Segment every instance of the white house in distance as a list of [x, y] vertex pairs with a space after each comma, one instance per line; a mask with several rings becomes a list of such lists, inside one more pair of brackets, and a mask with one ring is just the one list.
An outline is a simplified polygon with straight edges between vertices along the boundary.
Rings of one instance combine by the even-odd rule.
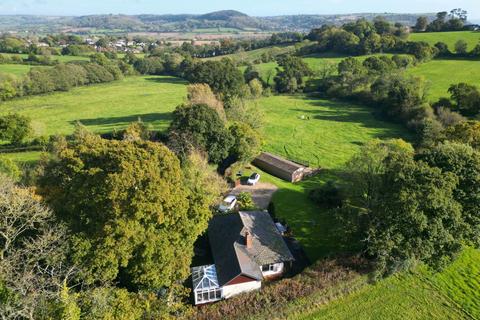
[[257, 211], [253, 212], [242, 212], [234, 214], [215, 216], [210, 222], [208, 230], [208, 236], [215, 265], [200, 266], [192, 268], [192, 276], [194, 299], [196, 305], [227, 299], [237, 294], [254, 290], [260, 289], [262, 281], [266, 279], [279, 277], [284, 273], [286, 263], [290, 263], [294, 259], [283, 238], [273, 221], [268, 212]]

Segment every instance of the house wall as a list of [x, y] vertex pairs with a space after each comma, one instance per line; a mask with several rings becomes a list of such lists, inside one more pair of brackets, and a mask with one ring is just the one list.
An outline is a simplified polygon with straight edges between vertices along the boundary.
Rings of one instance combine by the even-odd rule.
[[223, 298], [227, 299], [241, 293], [247, 292], [255, 290], [259, 290], [261, 287], [261, 281], [249, 281], [251, 282], [246, 282], [238, 284], [228, 285], [222, 287], [223, 293]]
[[268, 279], [275, 278], [283, 274], [284, 270], [284, 263], [283, 262], [274, 264], [275, 271], [262, 271], [263, 278], [264, 277]]

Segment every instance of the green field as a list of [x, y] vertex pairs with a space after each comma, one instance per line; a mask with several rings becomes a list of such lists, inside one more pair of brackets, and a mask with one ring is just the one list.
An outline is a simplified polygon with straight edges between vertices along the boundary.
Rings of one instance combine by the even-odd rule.
[[459, 40], [465, 40], [468, 44], [468, 50], [473, 49], [476, 45], [480, 43], [480, 32], [466, 31], [462, 31], [458, 32], [442, 32], [420, 33], [414, 33], [410, 34], [408, 40], [413, 41], [424, 41], [432, 45], [436, 44], [438, 42], [442, 42], [446, 43], [451, 51], [455, 51], [454, 50], [455, 43]]
[[[18, 76], [22, 76], [28, 73], [32, 67], [31, 65], [13, 64], [0, 64], [0, 73], [12, 74], [13, 75]], [[34, 66], [36, 67], [47, 68], [46, 66]]]
[[[339, 299], [325, 306], [321, 307], [311, 315], [296, 318], [306, 320], [335, 319], [400, 319], [478, 319], [480, 315], [479, 272], [478, 263], [480, 259], [480, 251], [468, 248], [449, 268], [437, 274], [428, 271], [420, 266], [414, 273], [403, 273], [392, 276], [375, 284], [366, 286], [355, 293]], [[439, 279], [446, 279], [445, 283], [439, 283]], [[466, 270], [474, 273], [465, 273]]]
[[375, 119], [371, 114], [371, 110], [365, 107], [357, 106], [351, 104], [311, 98], [305, 95], [295, 96], [276, 96], [260, 99], [257, 103], [266, 116], [265, 135], [265, 150], [284, 156], [299, 158], [310, 162], [312, 166], [323, 168], [323, 173], [312, 179], [296, 184], [287, 183], [265, 174], [262, 179], [274, 183], [280, 188], [273, 198], [277, 216], [285, 219], [292, 228], [296, 237], [302, 244], [311, 260], [352, 249], [352, 245], [342, 242], [342, 235], [335, 229], [336, 223], [330, 212], [322, 211], [308, 199], [308, 190], [330, 179], [337, 179], [344, 165], [363, 143], [375, 138], [391, 138], [402, 137], [408, 139], [408, 135], [402, 127]]
[[[64, 56], [62, 55], [58, 56], [56, 55], [52, 55], [50, 56], [52, 60], [57, 60], [60, 62], [65, 62], [83, 60], [89, 60], [89, 57], [85, 56]], [[1, 53], [2, 55], [9, 56], [19, 56], [23, 59], [28, 58], [28, 54], [11, 54]]]
[[110, 132], [114, 129], [119, 129], [123, 128], [140, 117], [144, 121], [150, 123], [155, 130], [163, 130], [168, 126], [171, 114], [175, 107], [183, 102], [186, 95], [186, 87], [184, 82], [176, 78], [166, 77], [147, 76], [145, 77], [128, 77], [123, 80], [99, 85], [80, 87], [67, 92], [22, 98], [6, 102], [0, 104], [0, 114], [15, 112], [29, 116], [32, 120], [33, 125], [36, 136], [59, 134], [67, 134], [72, 132], [77, 120], [94, 132]]
[[295, 46], [291, 45], [278, 45], [280, 46], [262, 48], [254, 50], [248, 51], [244, 51], [233, 54], [220, 56], [210, 58], [206, 58], [203, 60], [220, 60], [224, 58], [229, 58], [241, 62], [248, 62], [252, 63], [256, 60], [260, 59], [264, 53], [269, 52], [269, 51], [276, 54], [284, 54], [290, 52], [295, 52]]
[[422, 76], [428, 81], [430, 90], [429, 91], [429, 100], [434, 101], [441, 97], [449, 97], [448, 90], [451, 84], [455, 84], [463, 82], [480, 86], [480, 61], [466, 60], [432, 60], [432, 61], [422, 64], [414, 68], [408, 69], [408, 73], [417, 76]]

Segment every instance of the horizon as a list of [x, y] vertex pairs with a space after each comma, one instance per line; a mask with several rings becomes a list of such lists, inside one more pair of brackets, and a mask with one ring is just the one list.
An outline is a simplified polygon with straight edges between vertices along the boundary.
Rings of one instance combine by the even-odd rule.
[[97, 15], [136, 15], [143, 14], [166, 15], [190, 14], [195, 15], [224, 10], [235, 10], [256, 17], [295, 15], [342, 15], [368, 13], [388, 14], [424, 14], [450, 10], [454, 7], [459, 7], [468, 11], [470, 20], [480, 19], [480, 0], [464, 0], [458, 1], [453, 5], [445, 0], [436, 1], [432, 0], [397, 2], [383, 2], [379, 4], [377, 0], [368, 0], [360, 2], [352, 0], [325, 0], [320, 3], [313, 0], [283, 1], [266, 0], [260, 3], [255, 0], [245, 0], [241, 3], [230, 0], [219, 1], [213, 0], [201, 2], [190, 0], [180, 0], [173, 3], [160, 4], [152, 0], [129, 0], [121, 1], [109, 0], [101, 1], [86, 0], [75, 4], [75, 9], [65, 1], [59, 0], [5, 0], [0, 5], [1, 16], [23, 15], [46, 16], [74, 16]]

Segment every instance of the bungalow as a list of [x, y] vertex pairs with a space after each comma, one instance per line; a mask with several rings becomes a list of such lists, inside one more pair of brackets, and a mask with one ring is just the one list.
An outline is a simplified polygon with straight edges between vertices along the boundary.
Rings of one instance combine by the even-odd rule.
[[291, 182], [296, 182], [302, 180], [304, 176], [307, 171], [307, 167], [272, 154], [270, 153], [264, 152], [254, 159], [252, 163], [257, 167], [262, 170], [286, 181]]
[[227, 299], [241, 293], [260, 289], [262, 281], [282, 276], [285, 270], [285, 264], [295, 260], [268, 212], [264, 211], [248, 212], [240, 212], [236, 214], [216, 216], [211, 220], [208, 229], [208, 236], [215, 265], [209, 265], [192, 268], [192, 276], [194, 299], [196, 305]]

